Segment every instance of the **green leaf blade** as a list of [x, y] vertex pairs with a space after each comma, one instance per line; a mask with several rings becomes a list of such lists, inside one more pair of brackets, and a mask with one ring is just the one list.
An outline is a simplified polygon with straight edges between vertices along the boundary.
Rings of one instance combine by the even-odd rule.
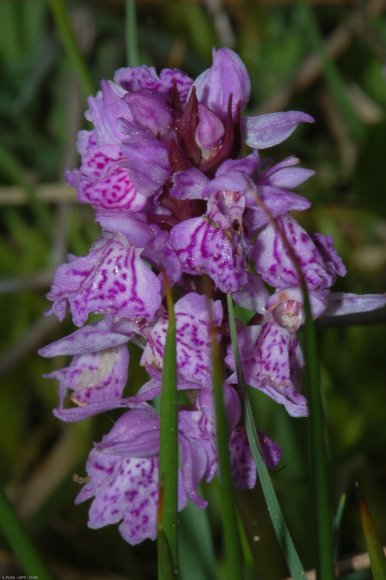
[[177, 391], [176, 337], [176, 322], [171, 288], [165, 274], [164, 278], [169, 319], [166, 338], [163, 368], [162, 388], [160, 408], [160, 444], [159, 467], [159, 495], [158, 518], [158, 568], [160, 580], [166, 580], [170, 578], [170, 566], [172, 566], [173, 574], [178, 575], [178, 424]]

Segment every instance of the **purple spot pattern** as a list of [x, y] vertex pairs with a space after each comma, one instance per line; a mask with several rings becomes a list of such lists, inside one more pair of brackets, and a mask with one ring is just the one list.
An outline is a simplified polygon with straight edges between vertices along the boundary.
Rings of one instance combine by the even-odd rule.
[[[283, 405], [291, 416], [298, 417], [307, 415], [307, 404], [304, 396], [299, 393], [299, 384], [300, 372], [304, 362], [296, 335], [271, 321], [260, 326], [256, 325], [244, 328], [239, 335], [240, 354], [244, 372], [244, 377], [247, 384], [262, 391], [278, 403]], [[227, 364], [234, 370], [233, 356], [229, 348], [226, 360]], [[237, 382], [236, 375], [231, 376], [230, 380]]]
[[56, 378], [59, 382], [60, 408], [64, 407], [65, 398], [68, 390], [72, 391], [71, 399], [76, 405], [85, 406], [115, 399], [119, 400], [126, 384], [128, 371], [129, 355], [126, 345], [112, 348], [93, 353], [90, 353], [74, 356], [69, 366], [46, 375], [46, 378]]
[[129, 178], [128, 170], [123, 165], [124, 159], [116, 146], [106, 146], [102, 149], [97, 147], [90, 148], [83, 158], [81, 168], [72, 172], [68, 172], [66, 176], [69, 183], [77, 188], [79, 201], [85, 203], [90, 203], [94, 208], [98, 208], [115, 210], [120, 209], [129, 212], [137, 212], [144, 208], [146, 201], [146, 197], [142, 196], [134, 187]]
[[226, 293], [238, 290], [246, 284], [246, 276], [245, 257], [241, 249], [233, 246], [231, 236], [226, 234], [222, 228], [202, 217], [203, 218], [193, 218], [175, 226], [171, 231], [170, 242], [176, 252], [183, 272], [196, 275], [207, 274], [212, 278], [219, 290]]
[[141, 250], [135, 248], [129, 244], [126, 237], [120, 234], [110, 234], [106, 232], [93, 245], [88, 256], [81, 258], [72, 258], [69, 263], [58, 267], [56, 272], [51, 290], [47, 296], [54, 304], [50, 312], [56, 314], [59, 319], [63, 320], [67, 301], [69, 305], [74, 323], [78, 326], [84, 324], [89, 313], [98, 312], [130, 318], [139, 318], [152, 319], [161, 302], [160, 283], [157, 277], [143, 261], [140, 256]]
[[[296, 269], [281, 238], [275, 228], [279, 227], [294, 252], [302, 269], [308, 288], [312, 290], [328, 288], [334, 283], [336, 268], [332, 269], [331, 261], [327, 263], [312, 239], [305, 231], [293, 218], [288, 216], [277, 218], [275, 226], [268, 224], [258, 237], [253, 252], [254, 263], [256, 270], [262, 277], [264, 281], [276, 288], [297, 287], [300, 283]], [[339, 269], [338, 273], [342, 276], [343, 269]]]
[[[175, 303], [177, 346], [177, 358], [178, 376], [181, 381], [189, 381], [206, 387], [211, 384], [211, 360], [208, 303], [205, 297], [196, 293], [189, 293]], [[156, 378], [160, 378], [163, 365], [164, 350], [168, 323], [167, 314], [163, 314], [147, 336], [147, 343], [141, 361], [149, 373]], [[213, 313], [213, 324], [217, 326], [221, 325], [223, 313], [220, 301], [210, 302]]]
[[145, 458], [122, 458], [118, 456], [108, 455], [95, 449], [90, 454], [86, 468], [90, 481], [83, 488], [76, 498], [76, 503], [80, 503], [94, 496], [89, 512], [89, 527], [93, 529], [101, 528], [106, 525], [120, 523], [119, 530], [123, 538], [129, 543], [134, 545], [148, 538], [154, 540], [156, 536], [156, 520], [158, 496], [158, 461], [157, 457]]
[[127, 91], [133, 92], [148, 91], [157, 92], [165, 95], [171, 97], [175, 86], [182, 103], [185, 103], [189, 92], [193, 82], [188, 75], [177, 69], [163, 69], [159, 77], [153, 67], [144, 66], [119, 69], [116, 73], [114, 80], [119, 85]]

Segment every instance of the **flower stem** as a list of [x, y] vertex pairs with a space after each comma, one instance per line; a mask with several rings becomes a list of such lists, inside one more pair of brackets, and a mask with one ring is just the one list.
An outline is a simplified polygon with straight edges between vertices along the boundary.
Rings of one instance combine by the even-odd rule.
[[317, 558], [317, 580], [332, 580], [334, 576], [334, 559], [333, 538], [330, 507], [330, 499], [328, 477], [328, 466], [324, 426], [324, 418], [320, 387], [316, 339], [306, 283], [302, 283], [303, 290], [305, 317], [304, 334], [304, 341], [306, 365], [306, 375], [307, 391], [310, 410], [309, 429], [310, 460], [312, 476], [313, 502], [315, 513], [315, 527]]
[[81, 82], [83, 91], [86, 97], [87, 96], [94, 93], [94, 84], [89, 73], [88, 69], [80, 52], [72, 30], [67, 12], [62, 0], [49, 0], [49, 4], [53, 15], [54, 20], [64, 46], [69, 56], [72, 60]]
[[[236, 505], [231, 470], [229, 454], [229, 436], [227, 420], [224, 406], [223, 393], [223, 386], [224, 382], [222, 360], [220, 348], [213, 325], [211, 324], [212, 377], [213, 383], [216, 421], [216, 432], [220, 479], [219, 491], [221, 503], [224, 540], [227, 568], [227, 575], [230, 580], [239, 579], [243, 578], [243, 563], [241, 545], [238, 530], [238, 523], [235, 505]], [[212, 318], [211, 313], [209, 308], [210, 318]]]
[[172, 577], [177, 577], [178, 573], [178, 426], [177, 393], [176, 339], [176, 322], [172, 294], [166, 275], [164, 275], [164, 281], [169, 319], [166, 339], [163, 370], [162, 389], [160, 409], [160, 446], [159, 469], [159, 495], [158, 518], [158, 566], [159, 580], [170, 580], [170, 570], [174, 571]]

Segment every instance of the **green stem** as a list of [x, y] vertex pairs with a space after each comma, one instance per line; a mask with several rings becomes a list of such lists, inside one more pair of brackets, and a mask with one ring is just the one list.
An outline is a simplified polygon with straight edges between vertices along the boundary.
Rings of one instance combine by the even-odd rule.
[[126, 20], [125, 24], [126, 30], [126, 61], [128, 66], [132, 67], [139, 66], [140, 62], [138, 48], [137, 20], [136, 13], [136, 9], [135, 0], [126, 0]]
[[[216, 425], [216, 434], [218, 458], [220, 475], [219, 490], [222, 510], [221, 512], [222, 518], [225, 550], [227, 566], [227, 575], [230, 580], [239, 579], [243, 578], [243, 565], [241, 545], [238, 530], [238, 523], [235, 505], [236, 504], [231, 471], [229, 453], [229, 436], [227, 420], [224, 406], [223, 391], [224, 382], [222, 360], [219, 341], [212, 323], [211, 326], [212, 377], [213, 382]], [[211, 320], [212, 318], [210, 304], [208, 306]]]
[[178, 424], [177, 391], [176, 338], [176, 322], [171, 289], [165, 274], [164, 279], [169, 319], [165, 347], [163, 366], [162, 391], [160, 406], [160, 445], [159, 468], [159, 496], [158, 519], [158, 571], [160, 580], [170, 580], [170, 569], [176, 578], [178, 574]]
[[325, 438], [323, 408], [319, 380], [319, 367], [318, 363], [316, 339], [309, 298], [307, 288], [303, 277], [302, 282], [305, 316], [304, 335], [305, 357], [307, 363], [305, 368], [310, 416], [308, 424], [310, 437], [310, 460], [312, 476], [312, 484], [314, 500], [317, 561], [317, 580], [331, 580], [335, 579], [334, 570], [334, 557], [333, 538], [330, 508], [330, 498], [328, 478], [329, 473]]
[[73, 32], [70, 23], [67, 12], [62, 0], [49, 0], [49, 3], [55, 22], [57, 28], [64, 46], [68, 54], [72, 61], [81, 82], [83, 91], [86, 97], [95, 92], [94, 85], [84, 60], [80, 52]]
[[41, 580], [50, 580], [51, 577], [33, 544], [26, 532], [13, 507], [0, 487], [0, 529], [14, 552], [18, 561], [26, 574], [32, 577], [37, 577]]

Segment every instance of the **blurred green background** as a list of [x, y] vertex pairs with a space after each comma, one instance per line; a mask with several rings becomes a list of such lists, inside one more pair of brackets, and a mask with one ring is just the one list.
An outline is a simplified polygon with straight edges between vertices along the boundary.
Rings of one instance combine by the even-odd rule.
[[[65, 362], [39, 359], [36, 349], [73, 330], [69, 321], [63, 324], [42, 315], [49, 306], [45, 298], [55, 266], [65, 260], [66, 253], [85, 254], [98, 233], [90, 207], [77, 205], [74, 191], [64, 185], [64, 171], [77, 165], [76, 134], [85, 124], [86, 95], [84, 83], [54, 24], [49, 2], [42, 0], [0, 0], [0, 222], [1, 232], [0, 255], [0, 481], [57, 579], [155, 578], [155, 546], [149, 541], [134, 549], [124, 543], [115, 527], [93, 532], [86, 527], [88, 505], [72, 505], [80, 485], [71, 480], [74, 473], [84, 476], [84, 463], [90, 447], [113, 423], [112, 413], [77, 425], [61, 425], [50, 413], [58, 401], [56, 384], [41, 377]], [[241, 54], [253, 82], [249, 114], [291, 109], [303, 110], [316, 118], [314, 126], [300, 127], [291, 138], [272, 152], [276, 160], [292, 154], [300, 157], [303, 165], [318, 172], [299, 192], [313, 200], [313, 209], [300, 219], [308, 228], [332, 235], [350, 273], [335, 289], [360, 293], [383, 292], [386, 285], [386, 3], [380, 0], [295, 2], [275, 0], [217, 0], [187, 1], [138, 0], [136, 4], [140, 63], [182, 68], [194, 78], [211, 63], [211, 47], [229, 46]], [[348, 494], [340, 535], [339, 559], [365, 551], [354, 487], [356, 479], [361, 484], [382, 540], [386, 544], [386, 417], [385, 313], [367, 320], [372, 324], [319, 327], [323, 393], [326, 405], [334, 510], [342, 493]], [[311, 567], [306, 425], [304, 420], [294, 420], [263, 395], [255, 394], [260, 427], [283, 446], [282, 469], [273, 476], [305, 567]], [[111, 79], [116, 69], [127, 64], [126, 3], [122, 0], [63, 1], [95, 91], [101, 79]], [[186, 580], [210, 579], [212, 573], [197, 549], [188, 529], [183, 541]], [[0, 534], [0, 574], [21, 573], [4, 539]], [[214, 531], [214, 549], [220, 565], [219, 517], [215, 496], [208, 514]], [[133, 353], [129, 388], [135, 389], [142, 377], [134, 365], [139, 353]], [[370, 578], [367, 571], [349, 577]], [[203, 490], [203, 494], [215, 495], [215, 490]]]

